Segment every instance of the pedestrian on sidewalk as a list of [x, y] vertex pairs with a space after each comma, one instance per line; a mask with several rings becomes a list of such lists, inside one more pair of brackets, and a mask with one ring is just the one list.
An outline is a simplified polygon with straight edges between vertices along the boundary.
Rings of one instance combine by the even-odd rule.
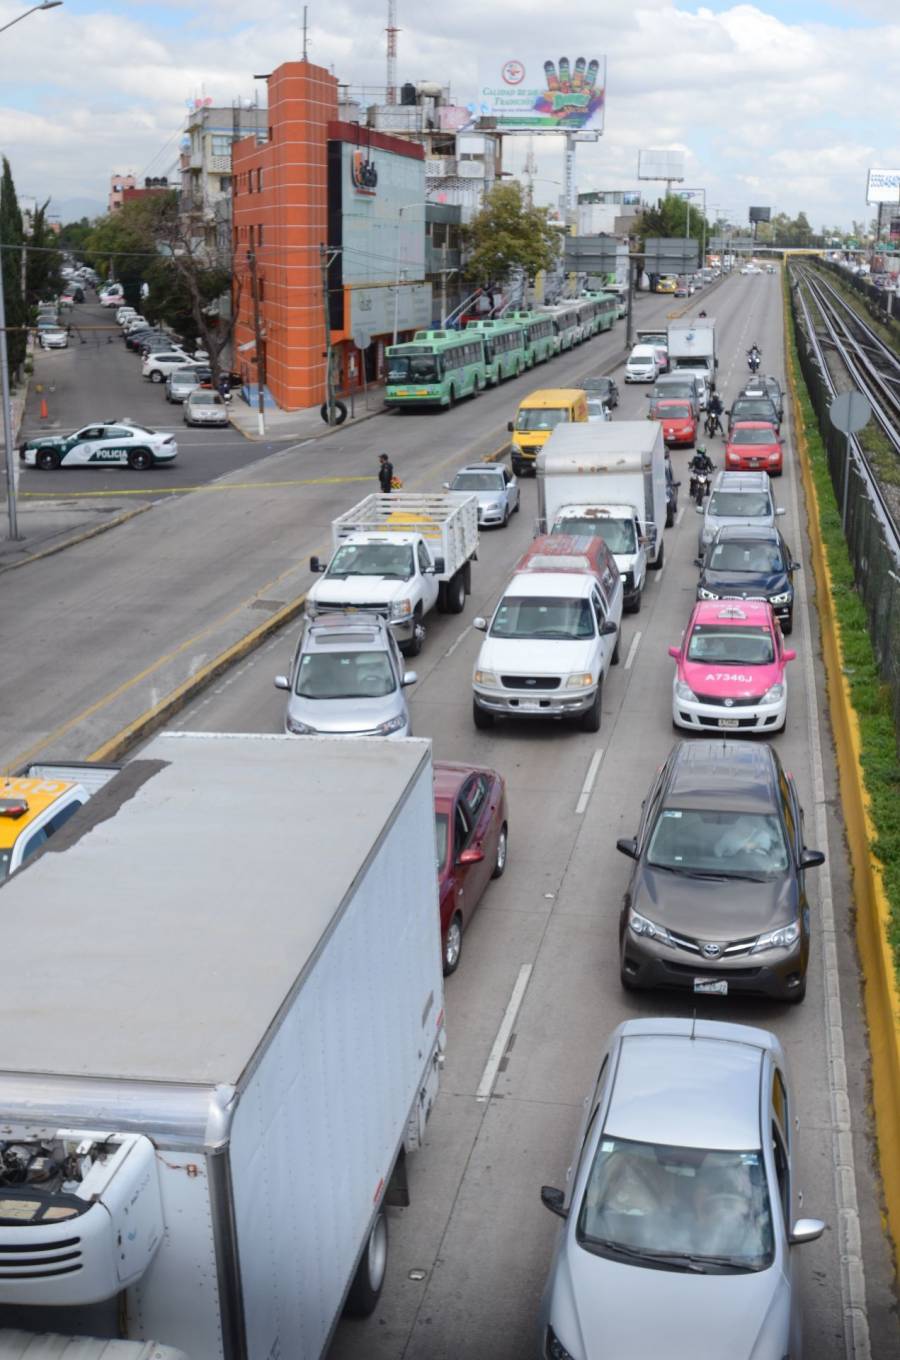
[[386, 453], [379, 454], [378, 480], [381, 491], [386, 494], [392, 492], [393, 472], [393, 466]]

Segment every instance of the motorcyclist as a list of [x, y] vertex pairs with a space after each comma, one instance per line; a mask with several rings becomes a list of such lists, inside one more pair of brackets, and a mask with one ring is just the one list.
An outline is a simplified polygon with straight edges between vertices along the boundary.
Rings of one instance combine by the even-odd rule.
[[699, 319], [700, 318], [706, 318], [708, 313], [704, 310], [700, 310], [698, 314]]
[[709, 456], [704, 445], [698, 444], [692, 457], [688, 465], [689, 469], [692, 473], [709, 473], [714, 469], [715, 465]]
[[717, 430], [724, 435], [724, 429], [721, 422], [721, 418], [724, 412], [724, 405], [721, 398], [717, 392], [713, 391], [708, 401], [706, 425], [708, 433], [712, 436]]
[[756, 370], [759, 366], [761, 356], [761, 352], [758, 345], [754, 343], [748, 351], [748, 363], [752, 370]]

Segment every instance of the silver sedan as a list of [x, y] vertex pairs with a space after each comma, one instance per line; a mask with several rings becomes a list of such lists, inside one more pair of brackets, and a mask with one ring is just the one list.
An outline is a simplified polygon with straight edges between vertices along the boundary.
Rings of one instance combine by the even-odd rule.
[[480, 527], [494, 526], [505, 527], [511, 514], [520, 510], [519, 487], [515, 477], [504, 464], [479, 463], [460, 468], [452, 482], [444, 484], [445, 489], [474, 494], [478, 501], [478, 522]]
[[801, 1323], [793, 1247], [818, 1239], [827, 1226], [819, 1220], [792, 1217], [798, 1197], [792, 1174], [796, 1125], [783, 1051], [776, 1038], [765, 1030], [715, 1021], [658, 1018], [625, 1022], [614, 1031], [585, 1108], [566, 1188], [541, 1187], [542, 1203], [563, 1220], [541, 1308], [539, 1347], [540, 1360], [598, 1360], [602, 1357], [663, 1357], [678, 1360], [727, 1355], [730, 1360], [775, 1360], [801, 1355]]
[[183, 417], [186, 425], [216, 426], [226, 426], [230, 423], [227, 405], [219, 393], [207, 388], [196, 388], [183, 402]]

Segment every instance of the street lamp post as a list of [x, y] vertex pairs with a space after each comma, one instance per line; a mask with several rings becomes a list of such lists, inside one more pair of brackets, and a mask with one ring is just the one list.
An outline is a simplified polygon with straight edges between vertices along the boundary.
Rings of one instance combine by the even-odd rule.
[[[5, 464], [7, 491], [8, 537], [14, 541], [18, 539], [16, 470], [10, 395], [5, 303], [2, 274], [3, 266], [3, 249], [0, 241], [0, 399], [2, 403], [2, 417], [5, 448]], [[0, 34], [34, 12], [62, 6], [63, 0], [43, 0], [40, 4], [35, 5], [0, 27]]]

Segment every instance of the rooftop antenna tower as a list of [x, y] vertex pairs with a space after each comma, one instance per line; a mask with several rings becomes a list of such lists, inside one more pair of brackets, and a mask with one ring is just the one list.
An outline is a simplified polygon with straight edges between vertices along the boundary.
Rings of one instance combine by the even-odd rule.
[[308, 6], [304, 4], [303, 9], [302, 36], [303, 34], [302, 57], [302, 62], [308, 62]]
[[399, 31], [396, 24], [396, 0], [388, 0], [388, 19], [386, 31], [387, 38], [386, 51], [386, 72], [387, 80], [386, 101], [389, 106], [397, 103], [396, 65], [397, 49], [397, 35]]

